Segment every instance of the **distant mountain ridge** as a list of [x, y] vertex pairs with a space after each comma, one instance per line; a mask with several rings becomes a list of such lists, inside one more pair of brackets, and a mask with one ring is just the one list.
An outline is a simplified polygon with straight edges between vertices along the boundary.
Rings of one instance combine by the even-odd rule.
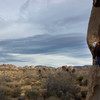
[[[33, 66], [35, 65], [27, 66], [29, 65], [23, 66], [16, 66], [12, 64], [2, 64], [1, 63], [0, 68], [8, 68], [12, 69], [17, 68], [24, 68], [28, 69], [35, 68], [55, 68], [55, 67], [42, 65]], [[63, 65], [65, 66], [57, 67], [58, 68], [64, 67], [69, 68], [67, 67], [78, 68], [87, 67], [91, 67], [91, 65], [78, 66], [71, 66]]]

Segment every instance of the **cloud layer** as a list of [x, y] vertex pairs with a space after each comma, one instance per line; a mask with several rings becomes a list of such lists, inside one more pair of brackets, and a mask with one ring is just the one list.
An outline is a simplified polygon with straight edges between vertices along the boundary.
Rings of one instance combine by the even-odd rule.
[[[90, 0], [75, 0], [77, 1], [69, 0], [20, 0], [13, 0], [15, 1], [9, 0], [4, 1], [0, 1], [0, 13], [0, 44], [0, 59], [1, 63], [13, 63], [17, 65], [22, 64], [20, 65], [31, 64], [35, 65], [39, 64], [59, 66], [63, 64], [69, 64], [78, 65], [91, 64], [91, 59], [91, 57], [88, 49], [86, 43], [86, 36], [88, 24], [92, 3]], [[38, 59], [43, 57], [43, 55], [46, 61], [42, 61], [42, 59]], [[82, 61], [78, 61], [79, 59], [84, 60], [82, 63]], [[89, 59], [90, 61], [85, 61], [86, 60], [84, 59]]]
[[[21, 65], [24, 65], [27, 61], [27, 64], [36, 64], [34, 65], [41, 64], [53, 66], [58, 66], [66, 64], [71, 65], [84, 65], [86, 62], [87, 60], [87, 64], [90, 64], [88, 60], [90, 60], [88, 52], [89, 52], [86, 45], [85, 38], [84, 36], [80, 34], [74, 35], [70, 33], [70, 34], [54, 35], [37, 35], [33, 37], [30, 37], [21, 39], [5, 40], [0, 42], [1, 53], [0, 58], [2, 58], [1, 61], [6, 63], [9, 62], [17, 62], [24, 63]], [[75, 32], [74, 34], [76, 34]]]

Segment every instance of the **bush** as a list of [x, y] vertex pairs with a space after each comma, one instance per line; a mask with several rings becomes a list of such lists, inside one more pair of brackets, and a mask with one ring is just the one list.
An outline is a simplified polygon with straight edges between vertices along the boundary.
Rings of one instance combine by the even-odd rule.
[[21, 94], [21, 89], [20, 88], [16, 88], [12, 91], [11, 96], [15, 98], [20, 96]]
[[9, 82], [11, 83], [7, 83], [6, 86], [12, 88], [16, 88], [21, 86], [21, 83], [17, 82]]
[[4, 75], [4, 74], [0, 76], [0, 84], [4, 82], [11, 82], [12, 80], [10, 76], [6, 75]]
[[76, 79], [80, 82], [83, 82], [81, 81], [85, 78], [82, 76], [80, 76]]
[[8, 98], [6, 94], [5, 93], [5, 86], [0, 86], [0, 100], [8, 100]]
[[33, 82], [29, 79], [28, 79], [26, 80], [25, 81], [25, 85], [31, 85], [32, 83]]
[[81, 87], [82, 83], [82, 82], [84, 78], [85, 77], [81, 75], [81, 76], [78, 77], [77, 80], [79, 83]]
[[4, 91], [6, 95], [11, 95], [13, 90], [12, 88], [8, 87], [6, 87]]
[[25, 100], [25, 97], [23, 96], [21, 97], [19, 97], [18, 100]]
[[[47, 99], [48, 100], [61, 100], [59, 98], [52, 96]], [[45, 98], [45, 100], [46, 100], [46, 99]]]
[[36, 99], [39, 95], [39, 91], [35, 90], [28, 90], [25, 92], [25, 96], [29, 99], [33, 99], [32, 98]]
[[87, 92], [87, 90], [83, 90], [85, 91], [81, 91], [81, 96], [84, 98], [86, 98]]
[[7, 87], [3, 86], [0, 86], [0, 93], [5, 93], [5, 88]]
[[4, 93], [0, 93], [0, 100], [11, 100], [9, 99], [8, 98]]
[[43, 98], [43, 100], [46, 100], [47, 97], [48, 99], [49, 95], [46, 89], [45, 89], [41, 91], [41, 94]]
[[88, 84], [88, 80], [87, 79], [83, 81], [82, 84], [83, 86], [87, 86]]
[[[50, 96], [58, 96], [58, 97], [62, 99], [60, 100], [67, 100], [68, 94], [70, 94], [70, 96], [75, 97], [73, 98], [77, 98], [75, 99], [78, 100], [77, 97], [78, 99], [77, 95], [80, 91], [80, 87], [76, 86], [75, 84], [76, 82], [70, 74], [65, 72], [62, 72], [59, 74], [52, 75], [54, 74], [50, 75], [49, 76], [47, 82], [47, 91]], [[65, 77], [66, 76], [68, 77]]]

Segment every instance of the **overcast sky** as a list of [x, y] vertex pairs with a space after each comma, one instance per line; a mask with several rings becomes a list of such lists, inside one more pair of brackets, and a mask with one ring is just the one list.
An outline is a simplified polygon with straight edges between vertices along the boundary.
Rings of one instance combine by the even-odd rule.
[[31, 65], [42, 65], [58, 67], [64, 65], [74, 65], [76, 66], [81, 65], [90, 65], [92, 61], [90, 52], [87, 46], [86, 39], [88, 24], [92, 6], [92, 1], [90, 0], [0, 0], [0, 64], [8, 64], [6, 63], [13, 64], [18, 66]]

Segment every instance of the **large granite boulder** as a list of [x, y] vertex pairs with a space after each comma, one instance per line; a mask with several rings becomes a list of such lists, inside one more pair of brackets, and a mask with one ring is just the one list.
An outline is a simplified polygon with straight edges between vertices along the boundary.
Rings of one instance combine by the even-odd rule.
[[[99, 6], [97, 7], [93, 6], [92, 9], [90, 18], [88, 26], [87, 39], [88, 46], [90, 50], [92, 55], [93, 55], [93, 49], [94, 51], [93, 42], [98, 41], [100, 41], [100, 7]], [[92, 67], [89, 76], [90, 74], [89, 79], [89, 81], [88, 92], [86, 100], [100, 100], [100, 66], [99, 68], [97, 64], [96, 66], [94, 62]], [[100, 3], [100, 0], [96, 0], [99, 1]]]

